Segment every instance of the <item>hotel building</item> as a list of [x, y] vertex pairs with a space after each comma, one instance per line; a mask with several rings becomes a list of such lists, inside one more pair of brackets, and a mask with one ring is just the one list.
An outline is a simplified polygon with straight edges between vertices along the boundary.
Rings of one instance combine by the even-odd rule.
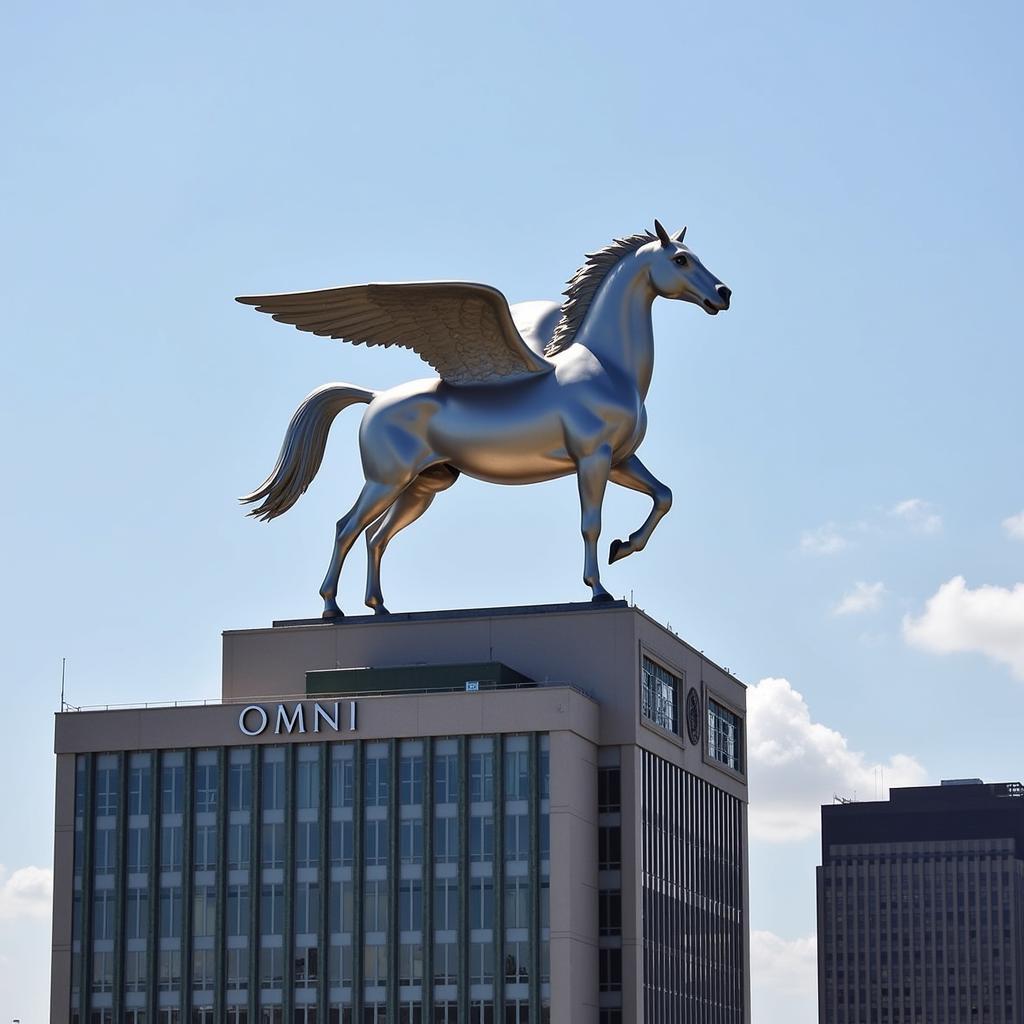
[[222, 695], [203, 704], [64, 711], [56, 720], [57, 779], [51, 1021], [78, 1024], [593, 1024], [747, 1024], [749, 1017], [745, 689], [740, 682], [635, 607], [616, 602], [286, 622], [224, 634]]

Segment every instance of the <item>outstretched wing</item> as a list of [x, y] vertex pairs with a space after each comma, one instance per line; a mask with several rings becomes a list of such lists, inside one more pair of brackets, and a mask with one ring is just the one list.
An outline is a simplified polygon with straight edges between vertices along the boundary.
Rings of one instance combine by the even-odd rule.
[[407, 347], [418, 353], [448, 383], [465, 385], [492, 383], [523, 375], [550, 372], [552, 365], [528, 347], [514, 325], [507, 301], [500, 291], [482, 284], [455, 282], [425, 282], [398, 284], [371, 284], [275, 295], [237, 297], [238, 302], [255, 306], [257, 310], [305, 331], [358, 344]]

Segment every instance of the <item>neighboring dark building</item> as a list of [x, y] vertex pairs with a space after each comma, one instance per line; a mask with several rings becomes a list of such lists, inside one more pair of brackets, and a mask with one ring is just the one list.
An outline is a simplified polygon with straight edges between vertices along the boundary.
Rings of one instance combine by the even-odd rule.
[[819, 1024], [1021, 1024], [1024, 1020], [1024, 788], [1020, 783], [987, 785], [978, 780], [953, 780], [936, 787], [893, 789], [888, 802], [843, 803], [822, 807], [822, 866], [817, 871]]
[[64, 711], [56, 719], [57, 781], [51, 1023], [56, 1024], [718, 1024], [749, 1024], [745, 686], [639, 610], [619, 603], [453, 611], [301, 622], [225, 633], [221, 698], [203, 704]]

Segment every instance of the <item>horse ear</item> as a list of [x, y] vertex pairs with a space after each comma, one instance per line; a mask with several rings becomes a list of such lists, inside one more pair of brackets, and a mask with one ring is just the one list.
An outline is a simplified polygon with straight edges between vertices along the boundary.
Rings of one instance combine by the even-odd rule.
[[685, 226], [672, 237], [674, 241], [678, 243], [682, 243], [685, 237], [687, 227]]
[[672, 243], [668, 234], [657, 218], [654, 222], [655, 231], [663, 247], [669, 247]]

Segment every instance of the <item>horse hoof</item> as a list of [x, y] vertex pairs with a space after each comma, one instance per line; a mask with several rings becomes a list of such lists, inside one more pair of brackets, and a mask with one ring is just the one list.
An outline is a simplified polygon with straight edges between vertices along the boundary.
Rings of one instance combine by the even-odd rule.
[[388, 609], [381, 603], [373, 608], [374, 615], [389, 615], [390, 613]]
[[622, 540], [616, 539], [611, 542], [609, 553], [609, 564], [613, 563], [619, 559], [626, 556], [629, 552], [622, 550], [627, 546]]
[[344, 618], [344, 614], [336, 602], [332, 601], [327, 603], [322, 614], [322, 618], [325, 620], [334, 620]]
[[592, 595], [592, 603], [604, 603], [613, 601], [616, 599], [609, 593], [604, 592]]

